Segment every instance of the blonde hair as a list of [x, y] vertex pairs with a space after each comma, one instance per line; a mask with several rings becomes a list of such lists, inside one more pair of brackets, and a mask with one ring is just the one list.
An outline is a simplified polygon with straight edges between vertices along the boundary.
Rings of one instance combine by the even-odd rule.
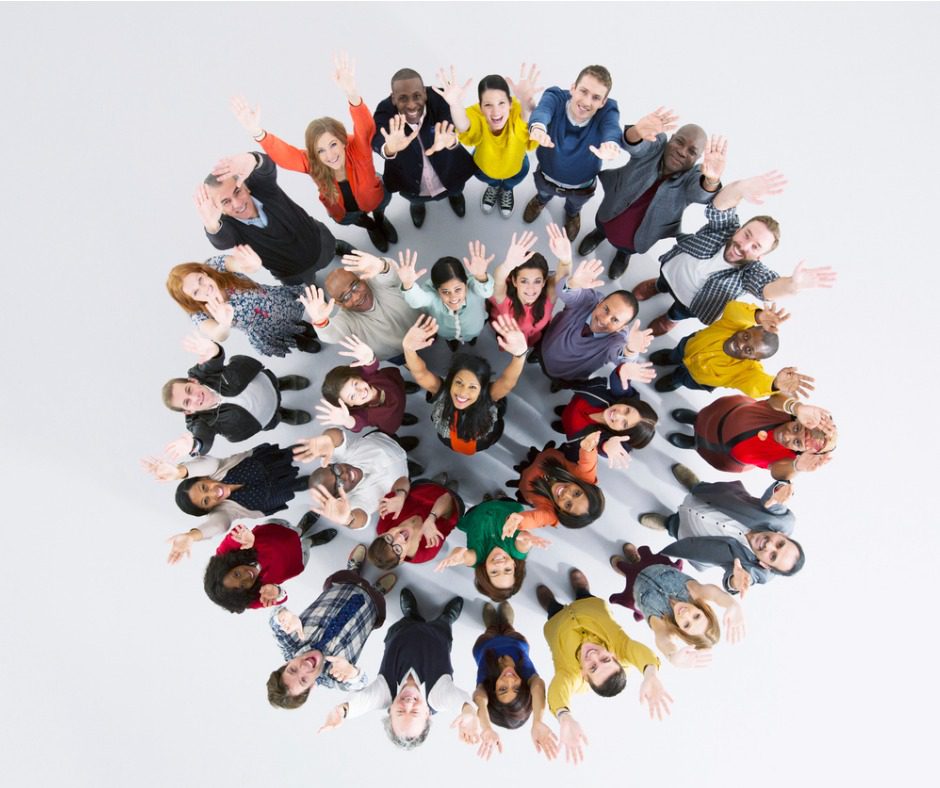
[[326, 133], [330, 133], [340, 141], [343, 145], [347, 145], [348, 136], [345, 127], [336, 119], [330, 117], [316, 118], [308, 124], [305, 133], [305, 143], [311, 176], [327, 202], [333, 204], [338, 202], [339, 194], [339, 189], [334, 171], [322, 162], [317, 154], [317, 144], [321, 136]]

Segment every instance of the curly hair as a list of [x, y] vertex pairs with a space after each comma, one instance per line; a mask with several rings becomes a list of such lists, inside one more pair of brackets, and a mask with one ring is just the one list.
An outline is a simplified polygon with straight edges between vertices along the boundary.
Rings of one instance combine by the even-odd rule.
[[[603, 513], [605, 505], [605, 497], [600, 487], [580, 479], [565, 468], [562, 462], [553, 456], [541, 459], [539, 466], [542, 474], [532, 481], [533, 492], [551, 502], [560, 523], [566, 527], [575, 529], [585, 527], [598, 519]], [[555, 483], [575, 484], [583, 491], [588, 503], [588, 511], [580, 515], [569, 513], [557, 507], [551, 489]]]
[[206, 567], [204, 578], [204, 589], [210, 600], [232, 613], [240, 614], [246, 610], [250, 604], [259, 598], [259, 591], [262, 584], [258, 577], [251, 589], [237, 589], [227, 588], [224, 584], [224, 579], [228, 572], [239, 566], [245, 566], [257, 563], [258, 559], [256, 550], [251, 548], [233, 550], [211, 557]]
[[509, 588], [497, 588], [490, 579], [486, 570], [484, 557], [474, 568], [474, 584], [477, 590], [495, 602], [505, 601], [515, 594], [521, 589], [526, 573], [526, 560], [511, 557], [515, 568], [513, 585]]
[[305, 145], [309, 163], [310, 175], [317, 187], [328, 203], [333, 204], [338, 202], [340, 191], [334, 171], [320, 160], [317, 150], [317, 144], [321, 136], [326, 133], [332, 134], [345, 146], [348, 140], [347, 132], [342, 122], [330, 117], [316, 118], [308, 124], [305, 133]]
[[235, 273], [218, 271], [202, 263], [190, 262], [174, 266], [169, 273], [166, 283], [166, 287], [171, 297], [187, 314], [193, 314], [204, 311], [204, 302], [198, 302], [183, 292], [183, 280], [189, 273], [201, 273], [213, 280], [223, 298], [227, 301], [230, 291], [251, 290], [257, 288], [257, 283], [245, 276]]
[[522, 270], [527, 269], [538, 270], [544, 281], [542, 290], [535, 302], [531, 305], [533, 322], [537, 322], [543, 319], [548, 298], [549, 290], [548, 284], [549, 272], [548, 264], [544, 256], [536, 252], [532, 257], [511, 271], [506, 280], [506, 294], [510, 301], [515, 318], [519, 320], [524, 316], [525, 308], [520, 299], [514, 280]]
[[487, 709], [490, 720], [494, 725], [509, 729], [519, 728], [527, 722], [532, 712], [532, 698], [530, 686], [527, 681], [523, 680], [520, 685], [515, 699], [509, 703], [500, 701], [496, 693], [496, 680], [502, 672], [498, 662], [498, 657], [492, 649], [487, 648], [483, 654], [485, 677], [481, 685], [487, 696]]

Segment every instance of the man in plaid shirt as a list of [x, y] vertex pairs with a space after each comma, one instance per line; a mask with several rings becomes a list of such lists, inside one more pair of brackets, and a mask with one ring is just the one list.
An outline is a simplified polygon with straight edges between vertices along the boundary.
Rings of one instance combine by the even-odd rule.
[[366, 554], [365, 545], [357, 545], [350, 555], [346, 570], [335, 572], [326, 579], [321, 595], [298, 616], [279, 606], [271, 616], [270, 625], [286, 663], [271, 673], [267, 685], [269, 703], [276, 707], [288, 709], [297, 708], [305, 703], [312, 688], [318, 685], [348, 691], [362, 689], [368, 682], [367, 676], [355, 664], [371, 632], [384, 624], [386, 612], [384, 596], [394, 585], [396, 575], [389, 573], [379, 578], [374, 586], [363, 579], [359, 573]]
[[723, 188], [705, 209], [707, 224], [695, 234], [681, 238], [674, 247], [660, 258], [661, 272], [659, 278], [646, 280], [637, 285], [633, 292], [639, 302], [648, 299], [659, 293], [670, 293], [675, 301], [669, 310], [652, 321], [650, 325], [655, 337], [673, 330], [679, 320], [694, 316], [709, 325], [720, 317], [726, 305], [746, 292], [759, 299], [770, 301], [813, 287], [831, 287], [837, 275], [828, 267], [808, 269], [801, 260], [790, 277], [781, 277], [762, 263], [760, 257], [773, 251], [779, 243], [780, 229], [776, 220], [767, 215], [753, 217], [742, 226], [735, 210], [742, 199], [761, 205], [764, 197], [781, 193], [787, 182], [781, 173], [773, 172], [734, 182]]

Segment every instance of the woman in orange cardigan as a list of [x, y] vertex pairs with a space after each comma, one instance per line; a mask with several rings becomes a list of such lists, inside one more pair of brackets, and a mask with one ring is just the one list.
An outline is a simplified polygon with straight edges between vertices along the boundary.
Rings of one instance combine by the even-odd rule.
[[259, 108], [252, 109], [243, 97], [232, 98], [232, 110], [241, 124], [279, 167], [309, 174], [317, 185], [320, 200], [332, 218], [339, 224], [355, 224], [366, 229], [373, 244], [382, 252], [387, 252], [390, 243], [397, 243], [397, 231], [383, 214], [390, 198], [374, 168], [371, 140], [376, 130], [372, 115], [359, 94], [356, 84], [353, 64], [345, 53], [334, 57], [333, 80], [346, 95], [353, 124], [353, 134], [349, 136], [342, 123], [331, 117], [318, 118], [310, 122], [305, 133], [305, 150], [290, 145], [261, 127]]

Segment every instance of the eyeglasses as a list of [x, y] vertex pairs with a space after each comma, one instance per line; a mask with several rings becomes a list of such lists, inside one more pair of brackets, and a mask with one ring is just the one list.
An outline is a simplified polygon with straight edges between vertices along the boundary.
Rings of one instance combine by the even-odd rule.
[[363, 288], [364, 284], [360, 279], [356, 279], [349, 289], [340, 295], [337, 300], [340, 304], [344, 305], [352, 298], [354, 294], [358, 292]]
[[385, 543], [389, 545], [396, 556], [401, 557], [403, 553], [403, 549], [401, 545], [394, 542], [394, 537], [388, 534], [386, 534], [382, 537]]
[[338, 493], [344, 489], [344, 485], [342, 479], [342, 473], [339, 469], [337, 464], [333, 463], [329, 467], [335, 479], [336, 489]]

